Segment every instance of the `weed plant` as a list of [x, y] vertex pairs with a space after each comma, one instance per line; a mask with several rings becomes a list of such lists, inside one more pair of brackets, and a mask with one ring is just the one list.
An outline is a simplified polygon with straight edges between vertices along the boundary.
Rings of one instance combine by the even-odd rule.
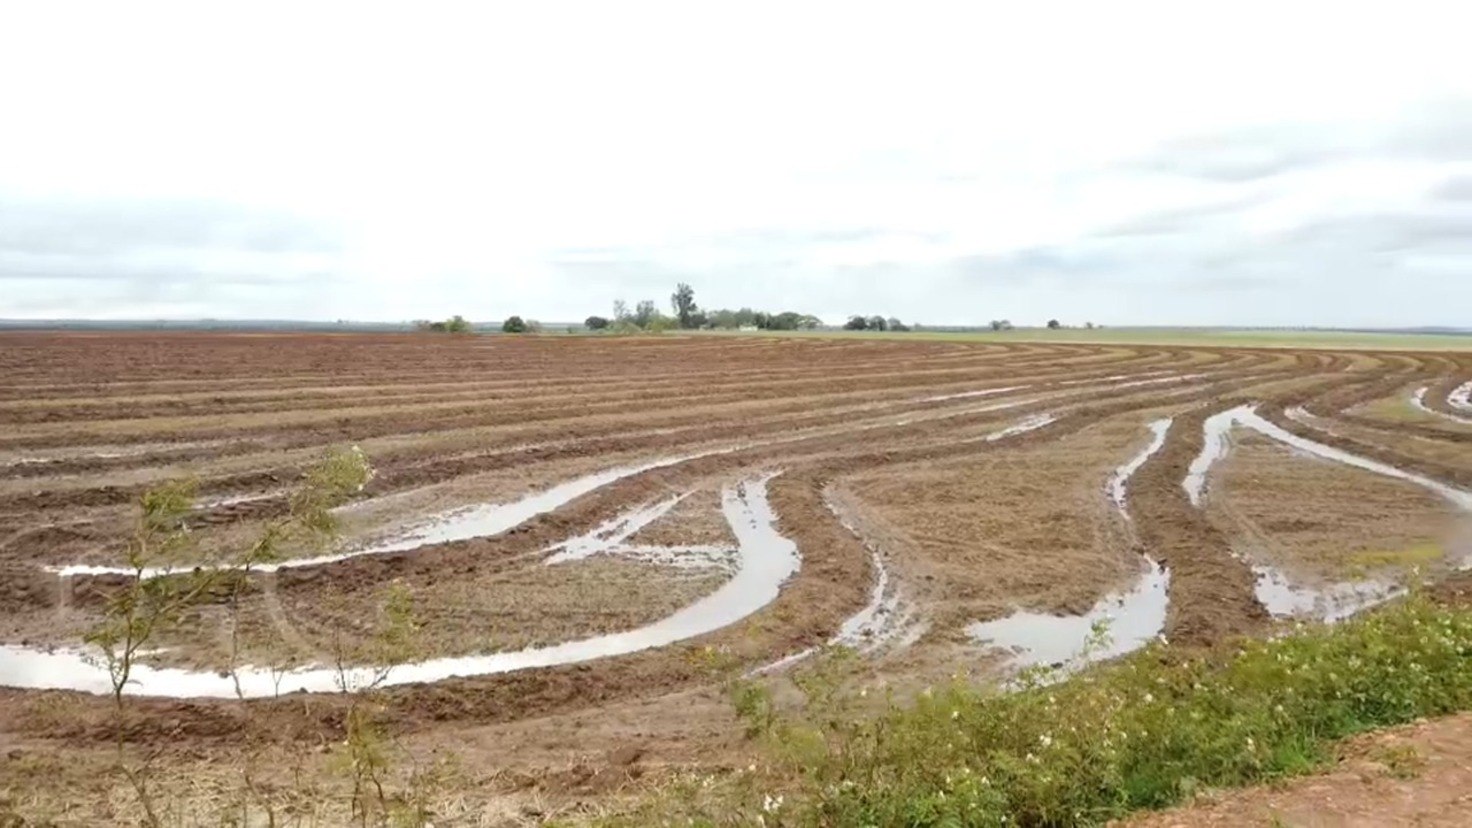
[[1127, 658], [1068, 675], [1057, 669], [1031, 670], [1006, 689], [957, 682], [904, 702], [885, 698], [876, 706], [864, 691], [843, 692], [821, 666], [796, 678], [806, 702], [779, 714], [766, 686], [738, 680], [731, 689], [749, 733], [761, 742], [767, 761], [744, 772], [680, 781], [614, 823], [887, 826], [1094, 826], [1136, 811], [1173, 805], [1204, 789], [1239, 786], [1305, 773], [1333, 759], [1336, 741], [1359, 732], [1472, 708], [1472, 610], [1443, 607], [1415, 594], [1398, 604], [1341, 625], [1301, 627], [1273, 639], [1240, 641], [1211, 650], [1176, 650], [1161, 641]]

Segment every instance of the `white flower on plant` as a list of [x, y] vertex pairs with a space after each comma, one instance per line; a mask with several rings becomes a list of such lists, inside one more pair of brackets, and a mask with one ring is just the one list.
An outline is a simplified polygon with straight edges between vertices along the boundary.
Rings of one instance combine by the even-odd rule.
[[1051, 747], [1053, 740], [1049, 735], [1044, 734], [1039, 737], [1039, 744], [1045, 749]]
[[776, 796], [766, 795], [764, 799], [763, 811], [770, 814], [774, 813], [782, 807], [783, 799], [781, 795]]

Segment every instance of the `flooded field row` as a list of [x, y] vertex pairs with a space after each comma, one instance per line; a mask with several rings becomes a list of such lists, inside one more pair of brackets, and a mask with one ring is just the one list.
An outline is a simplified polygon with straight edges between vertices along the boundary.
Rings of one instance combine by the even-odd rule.
[[[67, 337], [34, 335], [2, 358], [20, 361], [0, 392], [0, 622], [0, 691], [21, 700], [65, 690], [86, 722], [118, 687], [157, 720], [206, 729], [230, 699], [250, 699], [287, 733], [322, 733], [345, 692], [373, 688], [388, 719], [409, 730], [471, 724], [552, 734], [559, 716], [594, 716], [613, 705], [655, 711], [738, 676], [781, 683], [845, 654], [853, 668], [888, 687], [918, 689], [960, 674], [1001, 682], [1027, 666], [1073, 669], [1163, 640], [1183, 647], [1298, 622], [1337, 621], [1426, 584], [1453, 580], [1472, 563], [1472, 459], [1467, 428], [1470, 360], [1457, 356], [1237, 349], [799, 339], [632, 338], [431, 340], [366, 336], [349, 354], [330, 338], [296, 337], [291, 367], [253, 363], [230, 337], [182, 336], [164, 343], [118, 337], [113, 368], [73, 366]], [[305, 508], [299, 496], [321, 458], [356, 447], [374, 473], [329, 510], [330, 538], [284, 530]], [[209, 585], [133, 655], [121, 686], [106, 630], [128, 595], [171, 594]], [[140, 545], [143, 498], [171, 480], [191, 480], [193, 499], [172, 525], [148, 529], [166, 550]], [[178, 348], [181, 373], [125, 369], [128, 350], [164, 347]], [[414, 619], [388, 658], [382, 642], [396, 612]], [[670, 726], [649, 712], [648, 733]], [[313, 714], [289, 702], [311, 697]], [[270, 555], [249, 556], [268, 537]]]

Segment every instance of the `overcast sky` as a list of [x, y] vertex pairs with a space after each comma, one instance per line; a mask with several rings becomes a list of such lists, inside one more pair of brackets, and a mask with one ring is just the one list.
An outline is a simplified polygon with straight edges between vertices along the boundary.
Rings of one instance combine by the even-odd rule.
[[1472, 324], [1472, 13], [1457, 3], [1262, 3], [801, 3], [403, 3], [391, 14], [370, 3], [142, 3], [8, 3], [0, 13], [0, 317], [398, 319], [453, 315], [571, 320], [608, 311], [614, 298], [666, 300], [676, 280], [691, 282], [702, 305], [804, 310], [836, 322], [856, 311], [939, 324], [1007, 317], [1022, 323], [1375, 325]]

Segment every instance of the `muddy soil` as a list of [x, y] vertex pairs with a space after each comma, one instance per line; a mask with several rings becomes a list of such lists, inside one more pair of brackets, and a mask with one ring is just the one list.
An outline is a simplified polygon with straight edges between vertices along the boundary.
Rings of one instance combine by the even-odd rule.
[[[876, 548], [922, 633], [867, 657], [862, 676], [884, 687], [916, 687], [954, 672], [994, 680], [1000, 660], [963, 636], [964, 625], [1019, 609], [1078, 613], [1139, 575], [1144, 554], [1170, 568], [1167, 637], [1184, 647], [1269, 628], [1241, 552], [1240, 524], [1191, 505], [1180, 483], [1203, 446], [1202, 422], [1214, 412], [1249, 403], [1287, 430], [1460, 486], [1472, 486], [1466, 442], [1453, 427], [1372, 419], [1355, 408], [1423, 384], [1436, 407], [1472, 375], [1472, 358], [1449, 354], [1297, 352], [1279, 350], [797, 339], [9, 334], [0, 354], [0, 643], [76, 644], [126, 577], [57, 578], [45, 566], [115, 561], [131, 530], [137, 498], [159, 479], [194, 476], [207, 503], [191, 519], [200, 561], [223, 561], [282, 513], [285, 492], [327, 446], [359, 443], [380, 474], [344, 514], [342, 548], [397, 536], [436, 513], [517, 500], [598, 471], [670, 460], [594, 488], [502, 532], [282, 571], [250, 580], [234, 623], [223, 596], [196, 611], [184, 629], [160, 639], [159, 663], [218, 669], [233, 647], [248, 660], [371, 659], [372, 632], [388, 589], [411, 593], [429, 655], [477, 654], [634, 628], [666, 616], [721, 585], [730, 572], [673, 567], [612, 556], [547, 567], [548, 550], [649, 503], [685, 498], [627, 540], [635, 546], [729, 547], [736, 539], [720, 513], [723, 486], [766, 472], [778, 530], [798, 547], [802, 565], [761, 610], [711, 634], [618, 658], [382, 691], [380, 712], [396, 738], [429, 750], [462, 749], [510, 774], [467, 784], [499, 802], [606, 793], [633, 780], [631, 768], [731, 765], [748, 754], [718, 688], [725, 677], [825, 643], [872, 600]], [[1212, 473], [1225, 502], [1280, 559], [1333, 572], [1334, 547], [1363, 528], [1365, 549], [1420, 543], [1431, 508], [1421, 493], [1332, 471], [1249, 441]], [[131, 744], [162, 747], [181, 780], [224, 773], [247, 744], [277, 757], [340, 741], [347, 699], [317, 695], [249, 702], [137, 699], [127, 726]], [[62, 751], [89, 768], [114, 733], [106, 701], [73, 693], [0, 690], [0, 736], [31, 757]], [[1140, 450], [1152, 420], [1175, 418], [1162, 446], [1130, 479], [1126, 518], [1105, 490], [1112, 471]], [[85, 773], [67, 773], [54, 786], [102, 808]], [[25, 786], [45, 763], [7, 766], [0, 784]], [[1314, 431], [1286, 414], [1300, 405], [1334, 432]], [[850, 519], [846, 527], [830, 507], [836, 493]]]
[[1210, 521], [1228, 538], [1236, 552], [1252, 561], [1282, 569], [1299, 581], [1319, 584], [1356, 578], [1403, 577], [1412, 569], [1434, 570], [1458, 564], [1468, 554], [1472, 517], [1421, 487], [1295, 453], [1261, 436], [1239, 431], [1233, 435], [1233, 449], [1220, 468], [1206, 510]]
[[1472, 715], [1464, 714], [1357, 737], [1344, 746], [1338, 763], [1328, 771], [1277, 784], [1238, 791], [1207, 793], [1188, 806], [1123, 822], [1132, 828], [1221, 828], [1241, 826], [1364, 826], [1422, 826], [1426, 828], [1458, 828], [1467, 824], [1472, 808]]

